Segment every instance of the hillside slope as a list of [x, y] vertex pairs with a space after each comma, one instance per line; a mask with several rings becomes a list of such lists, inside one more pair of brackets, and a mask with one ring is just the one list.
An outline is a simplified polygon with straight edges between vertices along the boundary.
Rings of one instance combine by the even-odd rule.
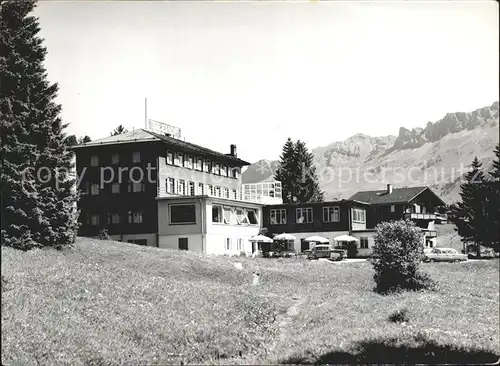
[[[59, 251], [49, 249], [24, 252], [2, 246], [2, 338], [1, 347], [2, 365], [200, 365], [245, 365], [361, 363], [399, 364], [408, 362], [428, 364], [482, 364], [495, 362], [499, 355], [498, 310], [498, 261], [477, 261], [455, 265], [438, 263], [425, 264], [423, 270], [439, 282], [440, 292], [411, 292], [381, 296], [373, 291], [373, 269], [368, 262], [349, 262], [309, 261], [304, 258], [285, 259], [239, 258], [208, 256], [186, 251], [153, 248], [118, 242], [79, 238], [75, 246]], [[387, 320], [403, 306], [408, 312], [411, 327], [406, 327]], [[259, 286], [252, 286], [253, 271], [261, 273]]]
[[[460, 179], [469, 169], [470, 164], [476, 155], [482, 163], [486, 171], [491, 170], [494, 146], [499, 142], [499, 105], [496, 101], [490, 106], [478, 109], [469, 113], [460, 112], [449, 113], [436, 123], [428, 122], [425, 128], [415, 128], [411, 130], [401, 127], [398, 136], [371, 137], [363, 134], [357, 134], [344, 141], [313, 149], [314, 161], [326, 199], [342, 199], [348, 198], [359, 190], [381, 189], [389, 182], [396, 187], [424, 185], [429, 185], [447, 202], [451, 203], [459, 198]], [[247, 183], [247, 176], [253, 182], [271, 180], [278, 162], [261, 161], [257, 164], [253, 164], [247, 169], [252, 174], [243, 173], [243, 180]]]

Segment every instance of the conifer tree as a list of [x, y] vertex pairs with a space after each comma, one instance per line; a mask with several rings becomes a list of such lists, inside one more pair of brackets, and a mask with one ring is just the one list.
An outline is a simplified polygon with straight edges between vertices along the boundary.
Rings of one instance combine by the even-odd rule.
[[288, 138], [282, 149], [282, 153], [280, 157], [280, 161], [277, 169], [275, 173], [275, 179], [281, 182], [282, 186], [282, 195], [283, 203], [291, 203], [295, 202], [296, 198], [296, 189], [297, 165], [295, 161], [295, 145], [291, 139], [292, 138]]
[[488, 226], [486, 208], [488, 201], [485, 182], [485, 176], [482, 170], [482, 165], [475, 156], [471, 166], [472, 170], [466, 174], [464, 183], [460, 185], [461, 190], [460, 195], [462, 201], [451, 205], [451, 221], [456, 225], [456, 229], [461, 238], [464, 243], [475, 243], [476, 251], [478, 258], [481, 255], [480, 250], [481, 245], [490, 246], [491, 244], [488, 239], [491, 234], [491, 227]]
[[116, 127], [112, 133], [111, 131], [111, 136], [119, 135], [124, 133], [128, 132], [128, 130], [124, 128], [124, 126], [120, 124], [117, 128]]
[[295, 146], [295, 161], [298, 167], [299, 174], [296, 178], [297, 195], [297, 201], [302, 203], [313, 202], [323, 202], [323, 193], [319, 187], [318, 177], [317, 176], [315, 167], [313, 163], [313, 155], [308, 150], [305, 143], [299, 140]]
[[488, 222], [490, 223], [491, 231], [491, 237], [492, 245], [496, 250], [500, 250], [500, 178], [500, 142], [494, 150], [495, 158], [493, 161], [493, 170], [489, 173], [491, 178], [488, 182], [488, 189], [487, 193], [489, 198], [487, 208]]
[[85, 135], [84, 137], [81, 137], [78, 141], [79, 144], [84, 143], [86, 143], [91, 142], [91, 138], [89, 136]]
[[12, 1], [0, 0], [0, 43], [2, 50], [0, 57], [0, 70], [2, 77], [2, 86], [0, 90], [0, 111], [1, 133], [0, 149], [2, 160], [0, 179], [2, 224], [1, 231], [2, 244], [26, 250], [36, 247], [50, 246], [59, 248], [74, 241], [77, 227], [77, 214], [75, 206], [77, 195], [71, 175], [72, 163], [72, 154], [69, 150], [64, 131], [66, 127], [58, 116], [62, 107], [54, 102], [58, 89], [58, 85], [49, 83], [44, 65], [46, 50], [38, 34], [40, 30], [38, 19], [31, 15], [35, 5], [34, 0]]

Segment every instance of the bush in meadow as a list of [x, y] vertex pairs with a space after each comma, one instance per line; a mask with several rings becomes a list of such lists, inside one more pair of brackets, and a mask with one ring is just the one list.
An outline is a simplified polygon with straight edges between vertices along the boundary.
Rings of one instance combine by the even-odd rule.
[[100, 230], [99, 235], [99, 239], [102, 240], [110, 240], [109, 233], [108, 235], [108, 230], [104, 228]]
[[374, 238], [375, 244], [373, 248], [373, 256], [371, 262], [375, 270], [374, 279], [376, 283], [376, 290], [382, 293], [386, 293], [401, 290], [410, 290], [435, 289], [436, 285], [434, 281], [426, 274], [421, 272], [419, 268], [423, 255], [423, 233], [414, 223], [408, 220], [400, 220], [402, 221], [385, 222], [377, 225]]

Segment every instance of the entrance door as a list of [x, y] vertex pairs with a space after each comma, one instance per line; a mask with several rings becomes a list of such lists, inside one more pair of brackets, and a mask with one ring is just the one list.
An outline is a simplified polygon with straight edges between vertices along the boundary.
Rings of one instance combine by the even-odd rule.
[[305, 251], [310, 249], [310, 243], [305, 241], [304, 239], [301, 239], [301, 252], [305, 252]]
[[180, 250], [188, 250], [188, 238], [178, 238], [178, 246]]

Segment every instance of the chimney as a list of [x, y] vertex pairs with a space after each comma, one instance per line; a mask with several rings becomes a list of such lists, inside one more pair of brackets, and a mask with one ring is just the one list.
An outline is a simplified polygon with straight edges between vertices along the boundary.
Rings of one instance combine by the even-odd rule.
[[391, 184], [387, 184], [387, 194], [391, 194], [393, 192], [393, 188]]
[[230, 155], [234, 157], [237, 157], [236, 145], [232, 144], [230, 146]]

